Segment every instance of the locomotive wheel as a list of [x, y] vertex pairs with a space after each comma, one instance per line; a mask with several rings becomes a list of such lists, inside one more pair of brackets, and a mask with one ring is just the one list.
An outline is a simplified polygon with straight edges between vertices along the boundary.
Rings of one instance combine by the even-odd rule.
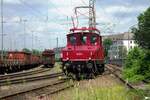
[[105, 64], [101, 64], [101, 66], [100, 64], [98, 70], [101, 75], [105, 70], [104, 65]]
[[87, 78], [90, 79], [94, 79], [95, 77], [94, 73], [89, 73]]
[[101, 72], [102, 74], [105, 70], [105, 67], [104, 66], [106, 65], [102, 64]]
[[76, 80], [80, 81], [81, 80], [81, 76], [79, 72], [77, 75], [76, 73]]

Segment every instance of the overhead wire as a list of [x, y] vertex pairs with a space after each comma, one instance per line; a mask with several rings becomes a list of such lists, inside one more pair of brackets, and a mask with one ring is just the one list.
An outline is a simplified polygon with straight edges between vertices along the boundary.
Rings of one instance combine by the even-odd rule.
[[[31, 9], [32, 11], [33, 13], [34, 11], [34, 15], [39, 18], [40, 20], [41, 18], [39, 16], [44, 16], [45, 18], [46, 15], [42, 13], [38, 10], [34, 8], [29, 4], [23, 0], [19, 0], [21, 3], [22, 4], [27, 7]], [[38, 13], [38, 16], [37, 15]], [[35, 14], [36, 14], [36, 15], [35, 15]]]
[[83, 0], [80, 1], [85, 5], [89, 5]]
[[69, 16], [66, 14], [62, 13], [62, 11], [56, 7], [54, 3], [51, 2], [53, 1], [48, 0], [49, 3], [50, 1], [50, 3], [59, 13], [59, 15], [60, 13], [62, 17], [62, 15], [65, 16]]
[[[102, 10], [106, 17], [107, 16], [109, 15], [106, 11], [103, 6], [98, 7], [101, 9], [102, 9]], [[106, 29], [107, 30], [108, 29], [109, 31], [112, 27], [107, 26]], [[118, 20], [118, 19], [112, 16], [113, 21], [114, 20]], [[109, 24], [107, 23], [102, 24], [106, 26], [106, 24]], [[115, 24], [113, 23], [113, 25], [117, 25]], [[105, 31], [104, 33], [106, 33]], [[100, 18], [100, 17], [99, 16], [99, 18]], [[112, 31], [112, 33], [113, 33], [113, 32]]]

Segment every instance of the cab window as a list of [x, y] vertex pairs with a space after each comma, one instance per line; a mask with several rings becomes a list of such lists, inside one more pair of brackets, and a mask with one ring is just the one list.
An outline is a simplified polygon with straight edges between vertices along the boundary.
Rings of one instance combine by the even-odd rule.
[[87, 35], [86, 37], [85, 35], [81, 37], [82, 44], [86, 44], [87, 42]]
[[74, 36], [70, 36], [70, 38], [69, 39], [71, 44], [74, 45], [76, 44], [76, 37]]
[[95, 44], [97, 41], [97, 36], [93, 36], [95, 35], [91, 36], [90, 42], [92, 43], [90, 44]]

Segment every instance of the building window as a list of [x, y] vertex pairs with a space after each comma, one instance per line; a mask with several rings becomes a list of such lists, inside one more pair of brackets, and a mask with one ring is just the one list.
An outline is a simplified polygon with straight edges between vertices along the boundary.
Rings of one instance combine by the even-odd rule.
[[136, 41], [133, 42], [136, 43]]
[[129, 42], [132, 44], [132, 41]]

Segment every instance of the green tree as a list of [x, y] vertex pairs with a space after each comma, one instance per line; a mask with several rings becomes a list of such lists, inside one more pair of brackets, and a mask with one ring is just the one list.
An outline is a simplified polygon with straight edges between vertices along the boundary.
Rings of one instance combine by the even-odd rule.
[[109, 39], [105, 39], [103, 42], [105, 55], [106, 59], [108, 56], [108, 49], [109, 51], [111, 44], [112, 46], [112, 40], [108, 38]]
[[134, 82], [142, 80], [150, 80], [150, 6], [146, 11], [138, 16], [138, 27], [136, 28], [132, 28], [132, 32], [134, 33], [134, 38], [135, 40], [141, 48], [135, 47], [137, 48], [132, 49], [128, 54], [127, 58], [125, 62], [125, 66], [123, 71], [123, 75], [125, 79], [127, 79], [132, 82]]
[[123, 73], [124, 78], [129, 80], [131, 82], [136, 82], [147, 79], [149, 80], [150, 78], [150, 72], [149, 74], [150, 70], [150, 52], [146, 50], [146, 51], [143, 49], [136, 47], [132, 49], [131, 49], [128, 54], [127, 57], [127, 59], [126, 59], [124, 68]]
[[138, 71], [140, 68], [140, 63], [142, 58], [143, 60], [144, 55], [142, 50], [137, 47], [134, 48], [130, 50], [132, 51], [129, 51], [127, 58], [125, 62], [124, 71], [123, 69], [123, 74], [124, 78], [130, 80], [128, 81], [135, 82], [141, 80], [145, 79], [144, 78]]
[[134, 37], [136, 41], [139, 45], [140, 46], [143, 48], [148, 49], [150, 49], [150, 6], [146, 11], [138, 16], [138, 26], [139, 27], [135, 28], [136, 27], [132, 28], [132, 32], [134, 33]]

